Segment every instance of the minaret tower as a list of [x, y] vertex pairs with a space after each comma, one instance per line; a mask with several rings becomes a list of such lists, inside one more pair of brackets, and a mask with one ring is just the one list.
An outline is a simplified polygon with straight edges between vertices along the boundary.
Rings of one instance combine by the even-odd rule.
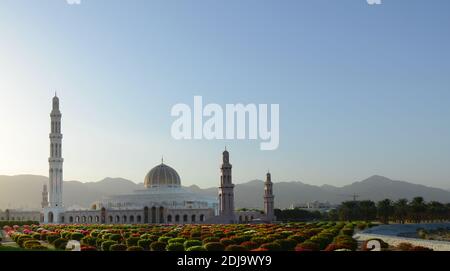
[[267, 221], [271, 222], [275, 220], [274, 211], [274, 201], [273, 188], [273, 184], [271, 180], [271, 175], [269, 171], [266, 176], [265, 186], [264, 201], [264, 209]]
[[59, 107], [59, 99], [55, 92], [52, 105], [52, 110], [50, 115], [51, 119], [50, 148], [49, 167], [49, 201], [48, 208], [45, 208], [44, 213], [45, 219], [45, 223], [61, 223], [61, 214], [63, 211], [62, 190], [63, 180], [63, 168], [62, 147], [62, 140], [63, 136], [61, 132], [61, 118], [62, 116]]
[[226, 149], [223, 153], [223, 163], [221, 169], [221, 183], [219, 189], [219, 214], [223, 219], [225, 223], [235, 223], [234, 200], [234, 185], [232, 182], [232, 166], [229, 159], [229, 153]]
[[47, 186], [45, 183], [43, 186], [42, 196], [42, 200], [41, 205], [43, 209], [47, 207], [49, 207], [48, 197], [48, 193]]

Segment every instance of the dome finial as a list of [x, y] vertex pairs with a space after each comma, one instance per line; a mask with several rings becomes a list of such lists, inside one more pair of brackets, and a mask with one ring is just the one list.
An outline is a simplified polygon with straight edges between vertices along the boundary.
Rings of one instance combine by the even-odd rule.
[[164, 164], [164, 156], [162, 156], [161, 161], [162, 164]]

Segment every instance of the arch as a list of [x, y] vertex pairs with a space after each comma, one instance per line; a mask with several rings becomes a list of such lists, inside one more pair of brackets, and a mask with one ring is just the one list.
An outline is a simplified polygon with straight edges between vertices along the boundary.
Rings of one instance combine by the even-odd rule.
[[123, 223], [127, 223], [127, 216], [125, 215], [123, 215], [122, 221]]
[[186, 222], [184, 223], [188, 222], [188, 216], [186, 213], [183, 217], [183, 222]]
[[205, 215], [204, 214], [200, 214], [200, 222], [205, 222]]
[[167, 217], [167, 222], [170, 223], [172, 222], [172, 217], [173, 216], [169, 215]]
[[191, 217], [191, 222], [194, 223], [196, 222], [196, 216], [194, 213]]
[[49, 212], [48, 215], [48, 221], [49, 223], [53, 223], [54, 221], [54, 216], [53, 212]]
[[159, 210], [159, 223], [164, 223], [164, 207], [160, 207]]
[[180, 215], [177, 214], [175, 217], [175, 222], [178, 223], [180, 222]]
[[141, 223], [142, 220], [140, 215], [138, 215], [137, 218], [137, 223]]
[[239, 222], [242, 223], [243, 221], [243, 219], [241, 218], [243, 218], [241, 214], [239, 217]]
[[131, 214], [129, 218], [130, 222], [129, 220], [130, 223], [134, 223], [134, 216], [132, 215]]
[[254, 220], [254, 216], [252, 214], [251, 219], [252, 222]]
[[120, 223], [120, 216], [117, 215], [115, 219], [116, 224], [117, 223]]
[[95, 216], [95, 223], [99, 223], [100, 221], [100, 217], [99, 216]]
[[61, 223], [65, 223], [65, 217], [63, 216], [61, 216]]
[[113, 216], [109, 216], [109, 220], [108, 218], [109, 222], [109, 223], [113, 223]]
[[86, 216], [83, 216], [82, 219], [82, 223], [86, 223], [87, 219]]
[[88, 218], [88, 222], [91, 223], [93, 223], [93, 216], [89, 216]]

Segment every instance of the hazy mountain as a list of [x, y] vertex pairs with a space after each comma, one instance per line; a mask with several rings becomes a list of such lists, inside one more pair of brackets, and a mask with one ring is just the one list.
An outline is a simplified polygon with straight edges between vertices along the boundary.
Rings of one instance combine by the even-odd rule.
[[[301, 182], [285, 182], [275, 183], [274, 190], [277, 208], [288, 208], [294, 203], [302, 203], [310, 201], [326, 201], [337, 204], [343, 201], [352, 199], [352, 195], [358, 195], [360, 199], [381, 200], [387, 198], [395, 200], [401, 198], [411, 199], [416, 196], [422, 196], [428, 201], [435, 200], [443, 202], [450, 202], [450, 191], [399, 181], [394, 181], [381, 176], [373, 176], [365, 180], [341, 187], [327, 185], [317, 186], [305, 184]], [[89, 207], [95, 201], [100, 199], [104, 196], [118, 194], [127, 194], [144, 187], [142, 183], [137, 184], [131, 181], [120, 178], [107, 178], [100, 181], [83, 183], [76, 181], [65, 181], [63, 195], [66, 207], [76, 206]], [[43, 176], [23, 175], [16, 176], [0, 176], [0, 209], [13, 208], [40, 208], [42, 185], [48, 182], [48, 178]], [[254, 180], [249, 182], [235, 185], [235, 199], [237, 208], [262, 208], [263, 204], [264, 183], [260, 180]], [[217, 187], [203, 189], [194, 185], [187, 188], [195, 192], [216, 197], [217, 193]]]

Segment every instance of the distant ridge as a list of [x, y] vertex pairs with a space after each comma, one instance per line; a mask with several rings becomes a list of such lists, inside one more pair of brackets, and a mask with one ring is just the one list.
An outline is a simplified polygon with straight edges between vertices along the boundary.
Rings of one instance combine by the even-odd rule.
[[[357, 194], [360, 200], [368, 199], [378, 201], [387, 198], [394, 200], [401, 198], [411, 199], [417, 196], [423, 196], [427, 202], [433, 200], [450, 203], [450, 191], [401, 181], [397, 181], [381, 176], [376, 175], [362, 181], [341, 187], [337, 187], [329, 185], [316, 186], [298, 182], [279, 182], [274, 184], [275, 202], [277, 208], [288, 208], [294, 203], [301, 203], [318, 200], [323, 202], [327, 201], [331, 203], [337, 204], [343, 201], [350, 200], [352, 195]], [[66, 208], [75, 205], [89, 208], [93, 202], [109, 195], [130, 193], [136, 190], [144, 188], [142, 183], [137, 184], [129, 180], [121, 178], [106, 178], [96, 182], [64, 181], [63, 195]], [[48, 178], [44, 176], [28, 175], [0, 176], [0, 209], [13, 208], [40, 209], [42, 185], [48, 182]], [[235, 188], [235, 199], [237, 208], [254, 208], [263, 209], [263, 180], [253, 180], [247, 183], [237, 184]], [[186, 187], [192, 191], [206, 195], [217, 196], [217, 187], [203, 189], [195, 185]]]

